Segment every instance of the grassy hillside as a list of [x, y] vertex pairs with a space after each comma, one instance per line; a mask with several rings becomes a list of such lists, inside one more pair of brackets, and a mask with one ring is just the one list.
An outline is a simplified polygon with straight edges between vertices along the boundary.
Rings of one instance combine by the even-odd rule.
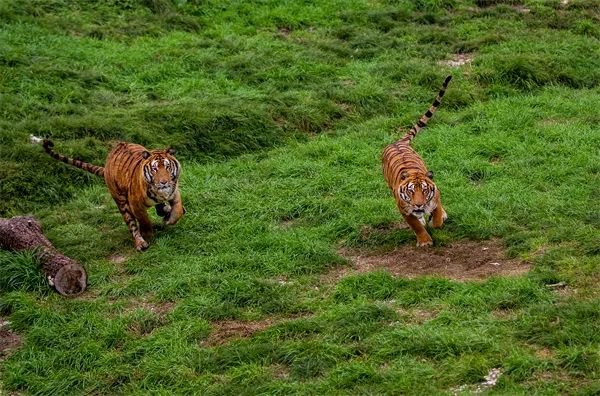
[[22, 1], [0, 1], [0, 87], [0, 139], [4, 142], [0, 148], [0, 214], [9, 215], [61, 203], [95, 179], [74, 169], [58, 167], [36, 147], [26, 145], [29, 134], [48, 136], [64, 144], [61, 149], [84, 160], [102, 164], [111, 140], [129, 140], [156, 147], [173, 145], [185, 159], [206, 162], [279, 145], [289, 140], [344, 128], [377, 115], [390, 117], [399, 125], [410, 124], [448, 71], [437, 64], [458, 52], [478, 53], [472, 64], [462, 72], [463, 82], [454, 84], [446, 109], [462, 108], [493, 97], [511, 95], [553, 84], [578, 89], [595, 87], [600, 80], [598, 9], [594, 2], [577, 1], [563, 7], [557, 2], [531, 2], [529, 12], [503, 4], [482, 9], [469, 2], [450, 1], [380, 2], [334, 1], [324, 3], [267, 1], [197, 2], [159, 0], [98, 2], [78, 1]]
[[[595, 394], [600, 392], [600, 296], [596, 287], [600, 278], [600, 117], [600, 8], [594, 1], [468, 1], [464, 0], [283, 2], [271, 1], [0, 1], [0, 216], [35, 213], [54, 246], [83, 263], [89, 273], [89, 291], [77, 299], [64, 299], [45, 288], [32, 255], [0, 252], [0, 312], [11, 333], [22, 337], [21, 347], [0, 357], [0, 391], [30, 394], [173, 394], [467, 394], [495, 367], [503, 372], [491, 394]], [[447, 73], [455, 76], [438, 113], [414, 144], [436, 176], [449, 219], [443, 230], [433, 230], [436, 252], [458, 240], [500, 239], [509, 256], [533, 263], [533, 270], [524, 276], [465, 282], [436, 277], [402, 278], [379, 271], [332, 279], [330, 269], [348, 265], [339, 248], [383, 252], [414, 244], [414, 234], [398, 226], [399, 216], [381, 175], [379, 158], [382, 148], [400, 135], [396, 128], [410, 126], [429, 105]], [[130, 140], [153, 147], [175, 146], [183, 166], [181, 190], [188, 213], [177, 226], [160, 230], [147, 253], [135, 254], [128, 231], [101, 181], [53, 160], [27, 141], [29, 134], [53, 136], [59, 151], [101, 164], [112, 140]], [[444, 62], [459, 53], [471, 61], [455, 69]]]

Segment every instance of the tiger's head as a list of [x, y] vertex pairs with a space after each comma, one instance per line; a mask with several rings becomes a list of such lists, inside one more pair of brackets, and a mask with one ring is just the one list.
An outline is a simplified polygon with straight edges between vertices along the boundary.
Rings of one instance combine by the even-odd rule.
[[164, 150], [143, 151], [143, 161], [142, 166], [144, 178], [148, 186], [148, 196], [158, 202], [168, 202], [174, 198], [177, 188], [178, 180], [180, 172], [180, 165], [174, 156], [175, 151], [171, 148]]
[[433, 181], [433, 173], [430, 171], [423, 175], [422, 173], [410, 174], [404, 170], [400, 176], [401, 182], [397, 189], [397, 194], [401, 205], [407, 215], [413, 215], [420, 218], [425, 214], [430, 214], [435, 208], [434, 203], [434, 199], [436, 191], [436, 187]]

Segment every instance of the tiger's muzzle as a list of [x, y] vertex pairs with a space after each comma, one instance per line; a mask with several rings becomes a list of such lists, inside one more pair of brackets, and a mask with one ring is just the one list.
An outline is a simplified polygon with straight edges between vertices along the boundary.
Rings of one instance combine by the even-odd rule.
[[157, 199], [161, 202], [167, 202], [173, 199], [175, 194], [176, 189], [176, 185], [171, 183], [164, 184], [160, 183], [154, 188], [154, 194]]

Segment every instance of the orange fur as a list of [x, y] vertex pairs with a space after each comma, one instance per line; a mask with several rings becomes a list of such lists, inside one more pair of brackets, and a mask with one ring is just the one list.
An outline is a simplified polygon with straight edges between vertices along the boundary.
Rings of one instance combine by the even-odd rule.
[[118, 144], [109, 152], [104, 168], [62, 156], [52, 150], [53, 143], [45, 139], [43, 144], [45, 151], [55, 159], [80, 168], [103, 177], [111, 195], [115, 201], [133, 237], [136, 250], [141, 251], [148, 247], [148, 239], [153, 235], [153, 228], [147, 212], [148, 208], [155, 206], [158, 214], [163, 217], [165, 224], [174, 224], [186, 213], [182, 205], [178, 184], [180, 169], [180, 165], [173, 155], [174, 151], [170, 149], [150, 151], [140, 145], [122, 142]]
[[433, 181], [433, 174], [427, 170], [425, 164], [418, 154], [410, 147], [410, 142], [419, 131], [424, 127], [439, 105], [451, 78], [448, 76], [433, 104], [419, 120], [401, 139], [385, 148], [382, 155], [382, 164], [384, 177], [391, 191], [400, 212], [417, 236], [417, 246], [430, 246], [434, 243], [425, 228], [425, 216], [430, 215], [430, 226], [437, 228], [441, 227], [447, 216], [442, 206], [439, 191]]

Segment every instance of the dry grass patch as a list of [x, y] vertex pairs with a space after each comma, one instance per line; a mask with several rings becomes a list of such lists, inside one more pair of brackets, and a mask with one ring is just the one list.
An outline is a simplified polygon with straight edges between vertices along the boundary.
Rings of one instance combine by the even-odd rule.
[[515, 320], [517, 317], [517, 313], [514, 311], [507, 309], [495, 309], [492, 313], [493, 317], [502, 320]]
[[293, 317], [279, 318], [268, 317], [260, 320], [250, 321], [231, 319], [215, 321], [211, 323], [212, 330], [207, 339], [201, 341], [201, 346], [208, 347], [225, 344], [233, 340], [248, 338], [257, 332], [262, 331], [274, 325], [293, 320], [307, 315], [298, 315]]
[[520, 5], [516, 4], [518, 5], [513, 5], [512, 8], [521, 13], [530, 13], [531, 11], [529, 8], [522, 5]]
[[212, 346], [225, 344], [234, 339], [238, 339], [251, 337], [255, 333], [263, 330], [278, 322], [276, 319], [270, 318], [266, 318], [261, 320], [255, 321], [229, 320], [223, 320], [212, 322], [212, 330], [207, 339], [200, 342], [204, 346]]
[[437, 311], [413, 310], [412, 315], [416, 323], [422, 324], [437, 317], [438, 313]]
[[280, 364], [275, 364], [271, 366], [270, 367], [270, 368], [273, 374], [273, 377], [280, 380], [284, 380], [290, 377], [290, 368], [287, 366]]
[[395, 300], [390, 304], [385, 304], [389, 307], [393, 309], [397, 314], [401, 316], [404, 321], [413, 323], [422, 324], [437, 317], [440, 311], [431, 310], [415, 309], [407, 309], [403, 307], [395, 306]]
[[117, 264], [121, 264], [127, 260], [128, 256], [123, 253], [118, 252], [120, 253], [115, 253], [108, 257], [108, 258], [112, 263]]
[[10, 322], [4, 318], [0, 317], [0, 361], [4, 360], [9, 357], [12, 353], [14, 351], [20, 347], [22, 343], [21, 337], [13, 332], [9, 329]]
[[150, 312], [154, 314], [160, 318], [164, 318], [167, 314], [173, 310], [175, 306], [175, 302], [154, 302], [150, 301], [146, 298], [141, 299], [136, 299], [130, 300], [130, 302], [125, 309], [125, 313], [136, 311], [134, 310], [141, 309]]
[[553, 351], [546, 347], [544, 347], [540, 349], [536, 349], [534, 353], [537, 358], [540, 359], [545, 360], [549, 360], [554, 359], [555, 355]]
[[439, 64], [443, 66], [447, 66], [453, 68], [457, 68], [466, 64], [471, 64], [474, 58], [473, 54], [469, 53], [458, 53], [453, 55], [452, 59], [440, 61]]

